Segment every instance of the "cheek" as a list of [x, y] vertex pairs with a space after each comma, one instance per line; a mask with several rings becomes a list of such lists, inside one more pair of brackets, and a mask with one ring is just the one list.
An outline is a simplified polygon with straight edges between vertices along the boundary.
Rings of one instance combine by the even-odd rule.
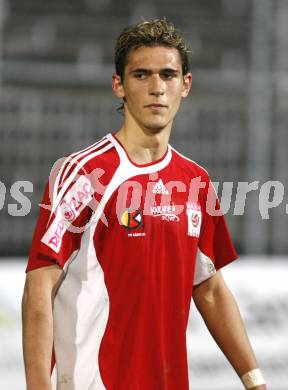
[[127, 106], [128, 106], [131, 113], [134, 113], [134, 115], [142, 115], [143, 99], [142, 95], [139, 92], [130, 90], [128, 91], [126, 91], [125, 98], [126, 98]]
[[172, 84], [167, 86], [167, 93], [176, 100], [180, 99], [183, 91], [183, 83], [179, 81], [176, 83], [172, 83]]
[[171, 91], [171, 104], [173, 107], [173, 109], [178, 107], [180, 104], [182, 97], [182, 89], [178, 88], [176, 88]]
[[132, 86], [124, 91], [126, 92], [125, 94], [126, 98], [130, 99], [130, 102], [134, 105], [138, 105], [139, 103], [139, 101], [143, 100], [144, 90], [144, 88], [140, 89], [141, 88], [134, 86]]

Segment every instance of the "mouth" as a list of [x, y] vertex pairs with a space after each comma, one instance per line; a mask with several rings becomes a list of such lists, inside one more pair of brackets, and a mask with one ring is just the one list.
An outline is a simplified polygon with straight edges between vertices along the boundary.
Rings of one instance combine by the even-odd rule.
[[167, 106], [162, 104], [155, 103], [151, 103], [153, 104], [145, 105], [145, 108], [159, 109], [163, 108], [167, 108]]

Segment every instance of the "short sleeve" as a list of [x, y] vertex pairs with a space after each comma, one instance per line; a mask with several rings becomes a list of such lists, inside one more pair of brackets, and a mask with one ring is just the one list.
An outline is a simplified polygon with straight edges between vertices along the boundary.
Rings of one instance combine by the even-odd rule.
[[76, 177], [59, 184], [59, 180], [50, 180], [45, 188], [44, 195], [40, 207], [38, 219], [32, 240], [26, 272], [45, 266], [56, 264], [64, 268], [69, 261], [79, 250], [81, 243], [81, 238], [88, 225], [92, 213], [91, 204], [93, 198], [93, 194], [89, 178], [85, 174], [78, 173]]
[[217, 270], [223, 267], [238, 258], [238, 256], [232, 242], [227, 223], [220, 207], [219, 201], [210, 179], [208, 182], [207, 191], [204, 196], [202, 201], [203, 221], [199, 238], [198, 245], [194, 282], [194, 286], [213, 276]]

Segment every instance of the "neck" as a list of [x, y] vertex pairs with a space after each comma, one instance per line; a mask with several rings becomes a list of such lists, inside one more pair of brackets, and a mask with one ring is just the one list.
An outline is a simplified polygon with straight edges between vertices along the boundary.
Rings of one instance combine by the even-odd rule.
[[171, 129], [171, 125], [156, 133], [151, 130], [142, 128], [134, 124], [134, 126], [131, 126], [126, 123], [125, 122], [123, 126], [115, 135], [124, 147], [130, 158], [135, 163], [140, 165], [150, 163], [159, 159], [165, 154], [169, 140]]

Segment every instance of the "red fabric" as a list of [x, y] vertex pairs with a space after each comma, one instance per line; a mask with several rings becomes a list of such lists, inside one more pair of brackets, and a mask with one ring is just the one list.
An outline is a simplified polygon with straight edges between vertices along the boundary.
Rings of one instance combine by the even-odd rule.
[[[139, 185], [141, 191], [136, 199], [136, 213], [130, 205], [133, 194], [131, 189], [125, 192], [121, 186], [112, 195], [103, 210], [109, 225], [99, 221], [93, 239], [98, 260], [103, 270], [109, 297], [109, 316], [99, 353], [99, 363], [102, 380], [107, 390], [189, 390], [186, 342], [186, 331], [192, 293], [196, 258], [198, 248], [213, 261], [217, 270], [238, 257], [230, 238], [226, 223], [223, 215], [212, 216], [207, 213], [207, 196], [210, 179], [203, 168], [172, 151], [172, 158], [169, 164], [157, 173], [158, 178], [151, 180], [150, 174], [142, 174], [128, 179]], [[39, 218], [32, 244], [27, 271], [56, 262], [63, 268], [72, 252], [80, 248], [82, 234], [65, 232], [59, 254], [40, 241], [51, 222], [47, 223], [50, 214], [47, 210], [41, 209]], [[190, 221], [187, 212], [191, 179], [198, 177], [205, 183], [205, 188], [201, 188], [196, 202], [201, 214], [202, 223], [199, 237], [188, 234]], [[85, 168], [85, 173], [90, 172], [97, 167], [102, 167], [105, 172], [101, 179], [103, 185], [108, 185], [119, 164], [119, 156], [114, 148], [89, 163]], [[73, 223], [80, 226], [88, 221], [92, 214], [91, 207], [87, 206]], [[158, 191], [169, 189], [168, 194], [153, 193], [153, 189], [161, 178]], [[197, 231], [198, 215], [196, 211], [194, 223]], [[169, 208], [164, 212], [163, 206], [175, 207], [173, 212]], [[46, 189], [44, 202], [48, 202]], [[171, 180], [176, 184], [169, 188]], [[98, 193], [97, 202], [102, 198]], [[150, 205], [146, 199], [150, 196]]]

